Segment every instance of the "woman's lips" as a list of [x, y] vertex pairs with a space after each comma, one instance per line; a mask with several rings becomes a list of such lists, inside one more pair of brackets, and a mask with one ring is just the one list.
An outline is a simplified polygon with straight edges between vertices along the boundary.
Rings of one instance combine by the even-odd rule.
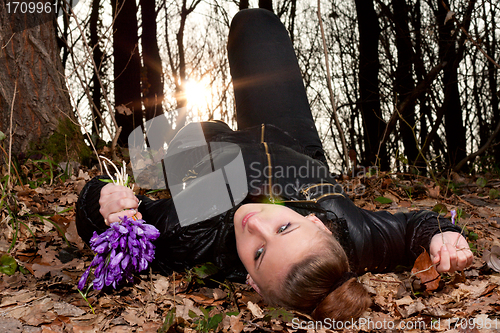
[[250, 217], [256, 214], [256, 212], [252, 212], [247, 214], [246, 214], [243, 219], [242, 222], [242, 228], [244, 229]]

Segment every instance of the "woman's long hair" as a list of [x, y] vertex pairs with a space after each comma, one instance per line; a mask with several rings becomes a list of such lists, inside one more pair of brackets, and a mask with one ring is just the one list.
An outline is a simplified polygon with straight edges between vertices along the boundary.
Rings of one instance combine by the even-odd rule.
[[[322, 320], [326, 318], [342, 321], [359, 318], [371, 304], [371, 300], [366, 290], [350, 270], [348, 256], [341, 245], [334, 236], [321, 232], [318, 240], [317, 251], [313, 254], [308, 256], [298, 263], [293, 265], [285, 278], [272, 288], [261, 288], [264, 299], [271, 304], [275, 304], [310, 314], [315, 320]], [[310, 212], [312, 210], [325, 219], [327, 214], [321, 216], [321, 209], [318, 205], [307, 207], [289, 207], [297, 211], [304, 209]], [[333, 223], [329, 221], [322, 221]]]

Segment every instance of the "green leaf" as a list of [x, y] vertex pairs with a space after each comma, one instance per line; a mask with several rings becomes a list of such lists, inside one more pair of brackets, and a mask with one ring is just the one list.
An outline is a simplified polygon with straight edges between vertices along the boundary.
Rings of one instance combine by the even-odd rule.
[[194, 267], [193, 269], [193, 273], [197, 276], [202, 279], [206, 278], [217, 273], [220, 270], [215, 265], [209, 262], [206, 263], [198, 267]]
[[9, 275], [13, 275], [16, 271], [18, 266], [17, 263], [14, 258], [9, 255], [5, 254], [0, 259], [0, 272]]
[[480, 187], [482, 188], [486, 186], [487, 182], [486, 178], [480, 177], [476, 180], [476, 184]]
[[498, 198], [500, 194], [498, 190], [492, 188], [491, 190], [490, 188], [489, 194], [489, 198], [492, 199], [496, 199]]
[[0, 132], [0, 141], [3, 141], [6, 137], [6, 136], [1, 130]]
[[467, 237], [468, 237], [469, 240], [474, 241], [478, 239], [478, 234], [474, 232], [470, 231], [472, 232], [469, 232]]
[[239, 312], [235, 311], [231, 312], [227, 312], [226, 315], [229, 316], [235, 316], [239, 315]]
[[21, 266], [18, 266], [20, 272], [25, 275], [30, 273], [29, 270], [28, 271], [25, 267]]
[[439, 203], [433, 207], [432, 211], [437, 213], [441, 215], [446, 215], [448, 211], [447, 207], [443, 204]]
[[176, 314], [175, 316], [176, 311], [176, 308], [174, 307], [166, 314], [164, 322], [162, 326], [158, 331], [158, 333], [166, 333], [175, 323]]
[[382, 204], [389, 204], [393, 202], [391, 199], [381, 196], [378, 197], [374, 199], [374, 200]]
[[267, 308], [270, 310], [266, 316], [265, 315], [264, 320], [269, 321], [272, 319], [278, 319], [281, 317], [284, 322], [292, 322], [292, 321], [294, 317], [293, 313], [291, 313], [281, 308], [277, 309], [270, 307], [272, 308]]
[[202, 311], [205, 318], [209, 318], [209, 313], [211, 309], [212, 308], [208, 308], [200, 307], [201, 312]]
[[208, 320], [207, 330], [215, 330], [220, 322], [221, 322], [223, 318], [222, 314], [216, 314]]
[[194, 318], [192, 319], [199, 317], [194, 311], [190, 310], [189, 310], [188, 314], [190, 318]]
[[477, 253], [477, 248], [476, 244], [475, 244], [471, 242], [469, 242], [469, 246], [470, 250], [474, 253]]

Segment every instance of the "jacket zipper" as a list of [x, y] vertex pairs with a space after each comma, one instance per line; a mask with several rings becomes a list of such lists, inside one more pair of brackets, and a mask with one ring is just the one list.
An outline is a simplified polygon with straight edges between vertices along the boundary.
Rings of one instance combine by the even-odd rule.
[[309, 202], [316, 203], [323, 198], [329, 196], [341, 196], [345, 198], [345, 197], [343, 194], [339, 193], [329, 193], [321, 195], [317, 198], [315, 198], [307, 200], [289, 200], [281, 201], [285, 203], [288, 202]]
[[[274, 203], [275, 199], [272, 190], [272, 169], [271, 156], [269, 152], [269, 148], [267, 142], [265, 142], [265, 124], [261, 124], [261, 143], [264, 147], [268, 165], [268, 183], [269, 197], [270, 201]], [[327, 196], [331, 196], [338, 195], [345, 197], [342, 193], [328, 193], [320, 196], [316, 198], [309, 200], [295, 200], [295, 202], [299, 201], [304, 202], [313, 202], [315, 203], [321, 199]], [[301, 191], [307, 198], [307, 192], [312, 188], [324, 185], [329, 184], [333, 186], [333, 184], [327, 183], [323, 183], [319, 184], [315, 184]], [[283, 201], [286, 202], [293, 202], [291, 201]]]
[[271, 156], [269, 152], [269, 148], [267, 144], [264, 139], [265, 137], [265, 124], [261, 124], [261, 143], [264, 147], [268, 165], [268, 183], [269, 197], [271, 202], [275, 201], [272, 191], [272, 171]]

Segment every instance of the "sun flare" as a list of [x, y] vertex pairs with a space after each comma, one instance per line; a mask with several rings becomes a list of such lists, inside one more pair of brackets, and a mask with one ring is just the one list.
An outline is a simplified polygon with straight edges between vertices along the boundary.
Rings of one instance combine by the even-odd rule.
[[204, 82], [200, 81], [190, 80], [186, 82], [185, 89], [185, 93], [188, 107], [192, 109], [192, 111], [204, 113], [206, 112], [209, 96], [210, 98], [210, 92], [207, 86]]

